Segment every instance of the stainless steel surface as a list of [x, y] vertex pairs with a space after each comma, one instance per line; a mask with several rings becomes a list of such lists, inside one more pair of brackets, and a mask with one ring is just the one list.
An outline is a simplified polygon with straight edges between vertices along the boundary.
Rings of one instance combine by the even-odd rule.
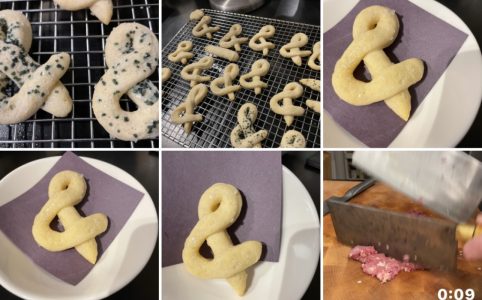
[[365, 174], [359, 169], [353, 166], [352, 161], [353, 151], [330, 151], [331, 163], [331, 179], [338, 180], [363, 180], [367, 178], [366, 174]]
[[462, 152], [448, 151], [372, 151], [368, 152], [354, 152], [353, 163], [377, 179], [386, 183], [395, 189], [407, 195], [423, 205], [459, 223], [465, 222], [472, 216], [480, 202], [482, 195], [482, 164], [477, 160]]
[[[105, 71], [104, 52], [105, 40], [115, 26], [125, 22], [137, 22], [149, 27], [158, 37], [159, 33], [159, 2], [154, 0], [114, 0], [114, 10], [111, 23], [107, 26], [100, 23], [97, 18], [93, 17], [88, 9], [72, 12], [62, 10], [55, 6], [52, 0], [15, 0], [0, 2], [0, 9], [11, 9], [23, 12], [31, 22], [33, 31], [33, 44], [29, 55], [40, 63], [44, 63], [52, 54], [64, 51], [71, 54], [71, 66], [61, 80], [67, 88], [74, 102], [73, 112], [65, 118], [56, 118], [49, 114], [42, 111], [37, 112], [33, 117], [22, 123], [14, 125], [0, 125], [0, 147], [53, 147], [57, 148], [84, 147], [92, 148], [96, 147], [151, 148], [160, 146], [158, 140], [147, 140], [136, 142], [127, 142], [111, 139], [109, 135], [96, 120], [92, 110], [91, 103], [94, 87]], [[124, 97], [121, 101], [121, 106], [128, 110], [136, 110], [133, 102]], [[157, 84], [159, 83], [157, 72], [149, 78]], [[9, 88], [6, 93], [12, 93], [15, 88]]]
[[266, 0], [209, 0], [210, 5], [213, 9], [232, 12], [244, 13], [249, 12], [258, 8], [264, 4]]
[[452, 222], [420, 216], [416, 216], [383, 210], [371, 207], [329, 200], [328, 204], [331, 214], [337, 238], [340, 242], [350, 246], [361, 245], [373, 245], [377, 251], [402, 261], [405, 255], [409, 255], [410, 262], [416, 263], [434, 270], [444, 270], [455, 271], [457, 266], [457, 242], [455, 238], [456, 225]]
[[[269, 103], [270, 98], [280, 92], [287, 83], [304, 78], [315, 78], [320, 79], [320, 72], [312, 70], [306, 66], [307, 57], [303, 59], [303, 67], [298, 67], [289, 59], [279, 56], [279, 49], [288, 42], [295, 33], [304, 32], [309, 38], [309, 44], [305, 47], [311, 49], [314, 43], [320, 39], [320, 27], [311, 25], [264, 18], [205, 9], [205, 14], [212, 17], [211, 24], [222, 27], [211, 40], [193, 37], [191, 32], [197, 21], [189, 21], [162, 50], [162, 65], [172, 70], [173, 76], [162, 86], [162, 135], [184, 147], [231, 147], [229, 136], [231, 131], [237, 124], [237, 112], [242, 104], [250, 101], [258, 107], [258, 117], [254, 125], [256, 130], [265, 129], [269, 131], [269, 136], [263, 143], [263, 147], [278, 147], [286, 128], [283, 118], [270, 110]], [[270, 50], [269, 55], [265, 57], [271, 64], [270, 71], [262, 80], [268, 83], [268, 88], [264, 89], [261, 94], [256, 96], [252, 90], [242, 89], [236, 93], [236, 100], [231, 102], [225, 97], [214, 96], [211, 92], [195, 111], [203, 115], [204, 120], [194, 125], [193, 130], [189, 135], [185, 134], [181, 126], [171, 123], [170, 116], [173, 109], [183, 102], [190, 89], [189, 82], [180, 78], [180, 73], [184, 65], [167, 61], [167, 55], [175, 50], [179, 42], [190, 39], [193, 43], [193, 52], [195, 56], [190, 62], [196, 61], [207, 54], [204, 50], [204, 46], [208, 44], [217, 44], [222, 36], [228, 32], [231, 25], [239, 22], [243, 28], [243, 36], [251, 37], [258, 32], [261, 27], [267, 24], [272, 24], [276, 29], [276, 35], [270, 40], [276, 45], [275, 49]], [[320, 115], [308, 109], [302, 117], [296, 117], [293, 125], [289, 129], [295, 129], [303, 133], [307, 141], [307, 148], [320, 147]], [[240, 68], [240, 75], [249, 72], [254, 61], [263, 57], [261, 53], [252, 51], [247, 44], [243, 44], [238, 64]], [[215, 59], [214, 67], [202, 73], [215, 78], [220, 77], [224, 69], [229, 62], [222, 59]], [[303, 96], [294, 101], [295, 105], [301, 105], [306, 108], [303, 102], [307, 99], [320, 100], [320, 94], [305, 87]], [[239, 76], [234, 83], [238, 84]]]

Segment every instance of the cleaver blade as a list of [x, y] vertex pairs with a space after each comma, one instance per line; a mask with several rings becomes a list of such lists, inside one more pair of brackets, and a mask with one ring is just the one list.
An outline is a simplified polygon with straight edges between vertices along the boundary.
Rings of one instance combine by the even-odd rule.
[[378, 251], [401, 261], [408, 255], [410, 261], [432, 270], [453, 271], [457, 269], [457, 254], [456, 223], [449, 221], [436, 219], [420, 216], [416, 216], [360, 205], [340, 202], [335, 200], [327, 200], [337, 238], [340, 242], [353, 247], [357, 245], [372, 246]]
[[459, 223], [466, 222], [476, 211], [482, 197], [482, 164], [476, 159], [462, 152], [454, 151], [356, 151], [353, 155], [353, 164], [371, 175], [378, 180], [405, 194], [426, 207]]

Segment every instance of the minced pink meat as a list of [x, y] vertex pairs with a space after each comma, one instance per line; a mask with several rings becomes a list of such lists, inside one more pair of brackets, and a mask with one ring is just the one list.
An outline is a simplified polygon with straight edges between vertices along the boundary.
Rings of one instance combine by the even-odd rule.
[[374, 247], [372, 246], [355, 246], [350, 252], [349, 257], [360, 262], [364, 263], [366, 260], [366, 258], [374, 254], [378, 253]]
[[407, 262], [402, 262], [401, 265], [402, 270], [406, 272], [410, 272], [418, 270], [420, 270], [424, 269], [424, 268], [420, 266], [413, 263]]
[[415, 264], [408, 262], [408, 255], [404, 256], [404, 261], [402, 262], [386, 256], [382, 253], [378, 253], [373, 246], [356, 246], [349, 252], [349, 257], [362, 263], [362, 268], [363, 272], [374, 277], [375, 277], [383, 283], [392, 280], [401, 271], [409, 272], [424, 268], [422, 268]]

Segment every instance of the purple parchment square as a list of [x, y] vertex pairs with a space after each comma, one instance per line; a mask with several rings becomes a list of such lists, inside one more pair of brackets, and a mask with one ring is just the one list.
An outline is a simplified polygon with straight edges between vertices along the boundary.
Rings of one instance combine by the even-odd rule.
[[281, 234], [282, 202], [282, 169], [280, 152], [201, 152], [169, 151], [162, 154], [162, 267], [183, 263], [181, 255], [185, 240], [198, 220], [197, 211], [200, 197], [205, 190], [215, 183], [220, 182], [232, 184], [238, 188], [243, 196], [243, 207], [239, 218], [228, 230], [231, 237], [238, 241], [255, 240], [262, 242], [264, 254], [261, 260], [270, 261], [278, 261], [279, 257]]
[[38, 265], [53, 275], [62, 280], [73, 285], [77, 284], [91, 271], [94, 266], [88, 262], [74, 249], [70, 249], [60, 252], [50, 252], [37, 245], [31, 233], [33, 221], [35, 216], [48, 199], [48, 186], [51, 179], [56, 173], [65, 170], [71, 170], [83, 174], [87, 182], [88, 187], [87, 194], [83, 201], [76, 207], [82, 215], [88, 215], [99, 212], [106, 214], [109, 220], [108, 230], [96, 239], [98, 246], [98, 261], [102, 255], [123, 227], [137, 206], [144, 194], [94, 167], [71, 152], [66, 152], [55, 164], [42, 179], [29, 190], [13, 200], [0, 207], [0, 230], [22, 251], [26, 254]]
[[372, 5], [382, 5], [395, 10], [400, 22], [400, 31], [396, 41], [385, 51], [394, 63], [410, 58], [421, 58], [425, 64], [425, 74], [423, 80], [409, 89], [412, 99], [411, 116], [444, 72], [466, 39], [467, 34], [431, 14], [414, 4], [406, 0], [361, 0], [345, 18], [324, 34], [323, 56], [324, 60], [323, 85], [324, 91], [324, 109], [332, 116], [334, 120], [359, 140], [370, 147], [387, 147], [398, 135], [406, 123], [392, 112], [383, 101], [367, 106], [353, 106], [340, 99], [335, 93], [331, 83], [331, 78], [335, 64], [345, 50], [352, 41], [352, 28], [355, 17], [363, 9]]

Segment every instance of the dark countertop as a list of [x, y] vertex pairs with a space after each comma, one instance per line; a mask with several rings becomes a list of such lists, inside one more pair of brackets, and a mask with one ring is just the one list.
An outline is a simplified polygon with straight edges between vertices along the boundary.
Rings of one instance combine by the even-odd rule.
[[[320, 175], [320, 152], [312, 151], [289, 151], [283, 152], [282, 159], [282, 164], [292, 171], [299, 179], [302, 182], [312, 198], [319, 215], [320, 215], [320, 186], [321, 182]], [[317, 269], [310, 285], [304, 295], [302, 299], [320, 299], [320, 263], [318, 263]], [[317, 164], [317, 168], [311, 167]]]
[[[159, 214], [159, 157], [158, 152], [125, 152], [121, 151], [93, 152], [84, 151], [77, 155], [98, 159], [109, 163], [119, 167], [133, 176], [146, 188], [154, 202], [158, 216]], [[145, 267], [137, 277], [126, 286], [119, 291], [107, 299], [159, 299], [159, 244], [157, 243], [152, 255]], [[59, 151], [43, 152], [36, 151], [8, 152], [2, 151], [0, 154], [0, 180], [11, 171], [24, 164], [37, 159], [46, 157], [62, 155], [64, 153]], [[2, 287], [0, 287], [0, 299], [5, 300], [20, 299], [10, 293]]]
[[[482, 10], [482, 1], [474, 0], [461, 0], [457, 1], [449, 0], [436, 0], [447, 7], [457, 14], [471, 30], [481, 48], [482, 42], [482, 19], [479, 14]], [[481, 136], [482, 128], [482, 109], [480, 107], [474, 122], [466, 135], [458, 145], [457, 147], [469, 148], [472, 147], [482, 147], [482, 140]]]
[[[284, 20], [296, 22], [300, 22], [309, 24], [320, 25], [320, 1], [308, 0], [266, 0], [265, 4], [259, 8], [249, 13], [251, 15]], [[164, 0], [162, 3], [162, 46], [166, 45], [189, 19], [189, 14], [194, 10], [200, 8], [211, 8], [208, 0]]]

